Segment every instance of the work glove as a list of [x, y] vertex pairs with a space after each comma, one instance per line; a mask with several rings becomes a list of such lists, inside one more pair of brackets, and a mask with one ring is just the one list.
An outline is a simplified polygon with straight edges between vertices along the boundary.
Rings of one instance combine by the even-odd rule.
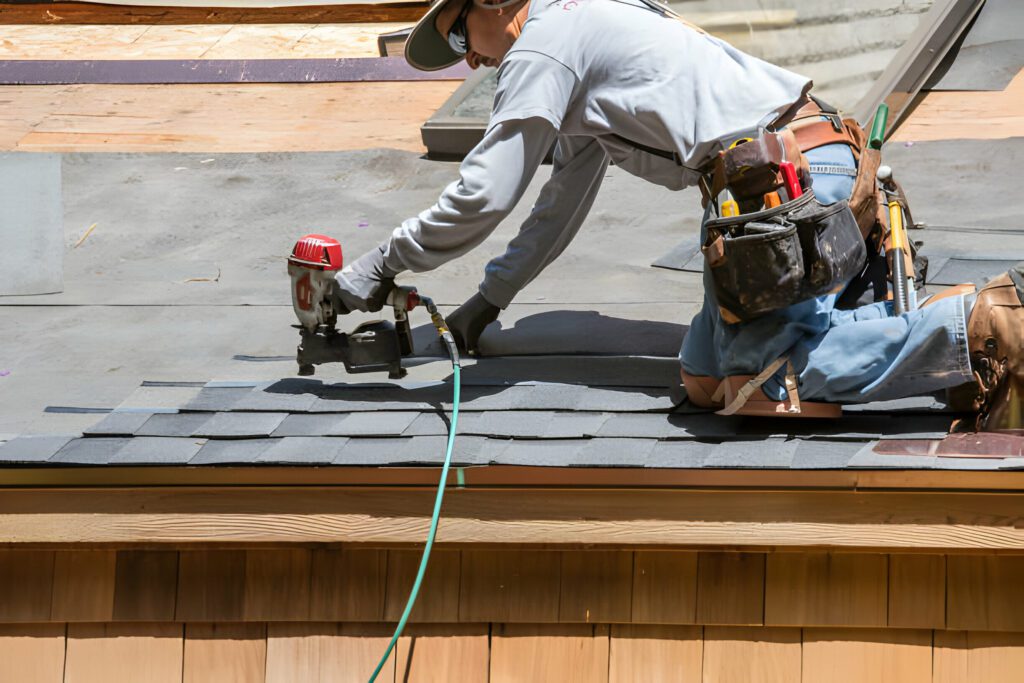
[[486, 327], [497, 319], [501, 309], [487, 301], [481, 294], [477, 293], [447, 317], [446, 321], [461, 353], [477, 354], [479, 338]]
[[333, 290], [339, 313], [346, 314], [352, 311], [375, 312], [381, 310], [385, 303], [388, 295], [394, 287], [394, 278], [396, 274], [385, 265], [384, 260], [386, 245], [382, 244], [368, 252], [352, 263], [341, 270], [335, 277], [337, 285]]

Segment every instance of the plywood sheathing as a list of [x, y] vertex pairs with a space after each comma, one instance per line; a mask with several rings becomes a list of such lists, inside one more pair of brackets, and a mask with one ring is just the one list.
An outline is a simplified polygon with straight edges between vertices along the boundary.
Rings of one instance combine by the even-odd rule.
[[182, 60], [205, 59], [280, 59], [379, 57], [377, 42], [378, 35], [407, 27], [407, 23], [378, 23], [353, 24], [282, 24], [115, 25], [78, 25], [74, 26], [16, 25], [4, 26], [0, 40], [0, 60], [92, 60], [169, 59]]
[[935, 91], [926, 93], [890, 139], [890, 144], [938, 140], [975, 139], [999, 139], [1024, 136], [1024, 70], [1021, 70], [1004, 91], [995, 92], [973, 91]]
[[181, 24], [296, 23], [401, 22], [413, 24], [426, 12], [427, 3], [387, 4], [349, 4], [254, 8], [248, 7], [188, 7], [115, 5], [83, 2], [47, 2], [22, 4], [0, 4], [0, 24], [139, 24], [176, 25]]
[[377, 148], [392, 148], [422, 153], [419, 127], [459, 85], [456, 81], [427, 82], [298, 84], [190, 85], [131, 85], [13, 86], [0, 87], [0, 150], [76, 152], [97, 151], [155, 152], [227, 152], [332, 151]]

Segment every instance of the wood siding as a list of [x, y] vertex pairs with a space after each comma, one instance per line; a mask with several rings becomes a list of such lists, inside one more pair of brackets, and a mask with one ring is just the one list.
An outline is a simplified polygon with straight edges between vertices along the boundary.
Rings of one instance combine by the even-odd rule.
[[[967, 631], [1024, 632], [1024, 557], [1009, 555], [927, 555], [807, 552], [745, 553], [730, 552], [440, 549], [435, 551], [410, 623], [550, 623], [950, 629]], [[402, 612], [419, 560], [419, 550], [350, 548], [318, 549], [292, 547], [218, 550], [0, 550], [0, 623], [235, 622], [396, 622]]]
[[[654, 683], [1007, 683], [1019, 681], [1024, 661], [1024, 634], [916, 629], [748, 627], [579, 624], [494, 624], [412, 625], [382, 670], [380, 683], [501, 683], [505, 682]], [[317, 683], [324, 681], [364, 682], [384, 651], [394, 626], [380, 623], [276, 622], [253, 624], [0, 624], [0, 680], [24, 683], [122, 682]]]

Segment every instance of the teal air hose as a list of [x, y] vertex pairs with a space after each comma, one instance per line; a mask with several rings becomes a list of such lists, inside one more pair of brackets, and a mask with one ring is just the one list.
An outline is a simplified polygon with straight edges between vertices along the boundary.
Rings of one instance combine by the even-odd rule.
[[426, 297], [421, 297], [442, 340], [447, 347], [452, 360], [454, 389], [453, 396], [453, 408], [445, 455], [428, 534], [424, 550], [410, 595], [394, 633], [382, 657], [369, 679], [369, 683], [374, 683], [394, 648], [404, 629], [417, 598], [426, 570], [435, 538], [453, 451], [458, 418], [460, 398], [460, 365], [458, 351], [454, 340], [443, 319], [438, 312], [432, 300]]

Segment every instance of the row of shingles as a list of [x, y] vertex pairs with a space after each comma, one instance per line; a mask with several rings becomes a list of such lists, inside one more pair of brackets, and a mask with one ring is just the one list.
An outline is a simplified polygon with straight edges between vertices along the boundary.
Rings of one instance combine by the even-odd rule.
[[[344, 463], [370, 465], [438, 462], [448, 425], [441, 413], [449, 387], [441, 382], [409, 385], [325, 385], [309, 380], [286, 380], [272, 384], [217, 382], [196, 388], [180, 413], [169, 406], [165, 388], [146, 386], [88, 433], [93, 439], [60, 444], [52, 461], [70, 464]], [[844, 467], [851, 458], [850, 444], [882, 437], [895, 422], [887, 417], [865, 416], [844, 419], [841, 429], [787, 422], [738, 420], [658, 413], [614, 412], [633, 408], [665, 410], [667, 397], [657, 391], [620, 388], [596, 389], [574, 385], [532, 384], [470, 387], [460, 426], [456, 462], [561, 465], [686, 467]], [[833, 442], [800, 443], [825, 436]], [[45, 460], [43, 447], [31, 459]], [[159, 406], [152, 414], [143, 405]]]

